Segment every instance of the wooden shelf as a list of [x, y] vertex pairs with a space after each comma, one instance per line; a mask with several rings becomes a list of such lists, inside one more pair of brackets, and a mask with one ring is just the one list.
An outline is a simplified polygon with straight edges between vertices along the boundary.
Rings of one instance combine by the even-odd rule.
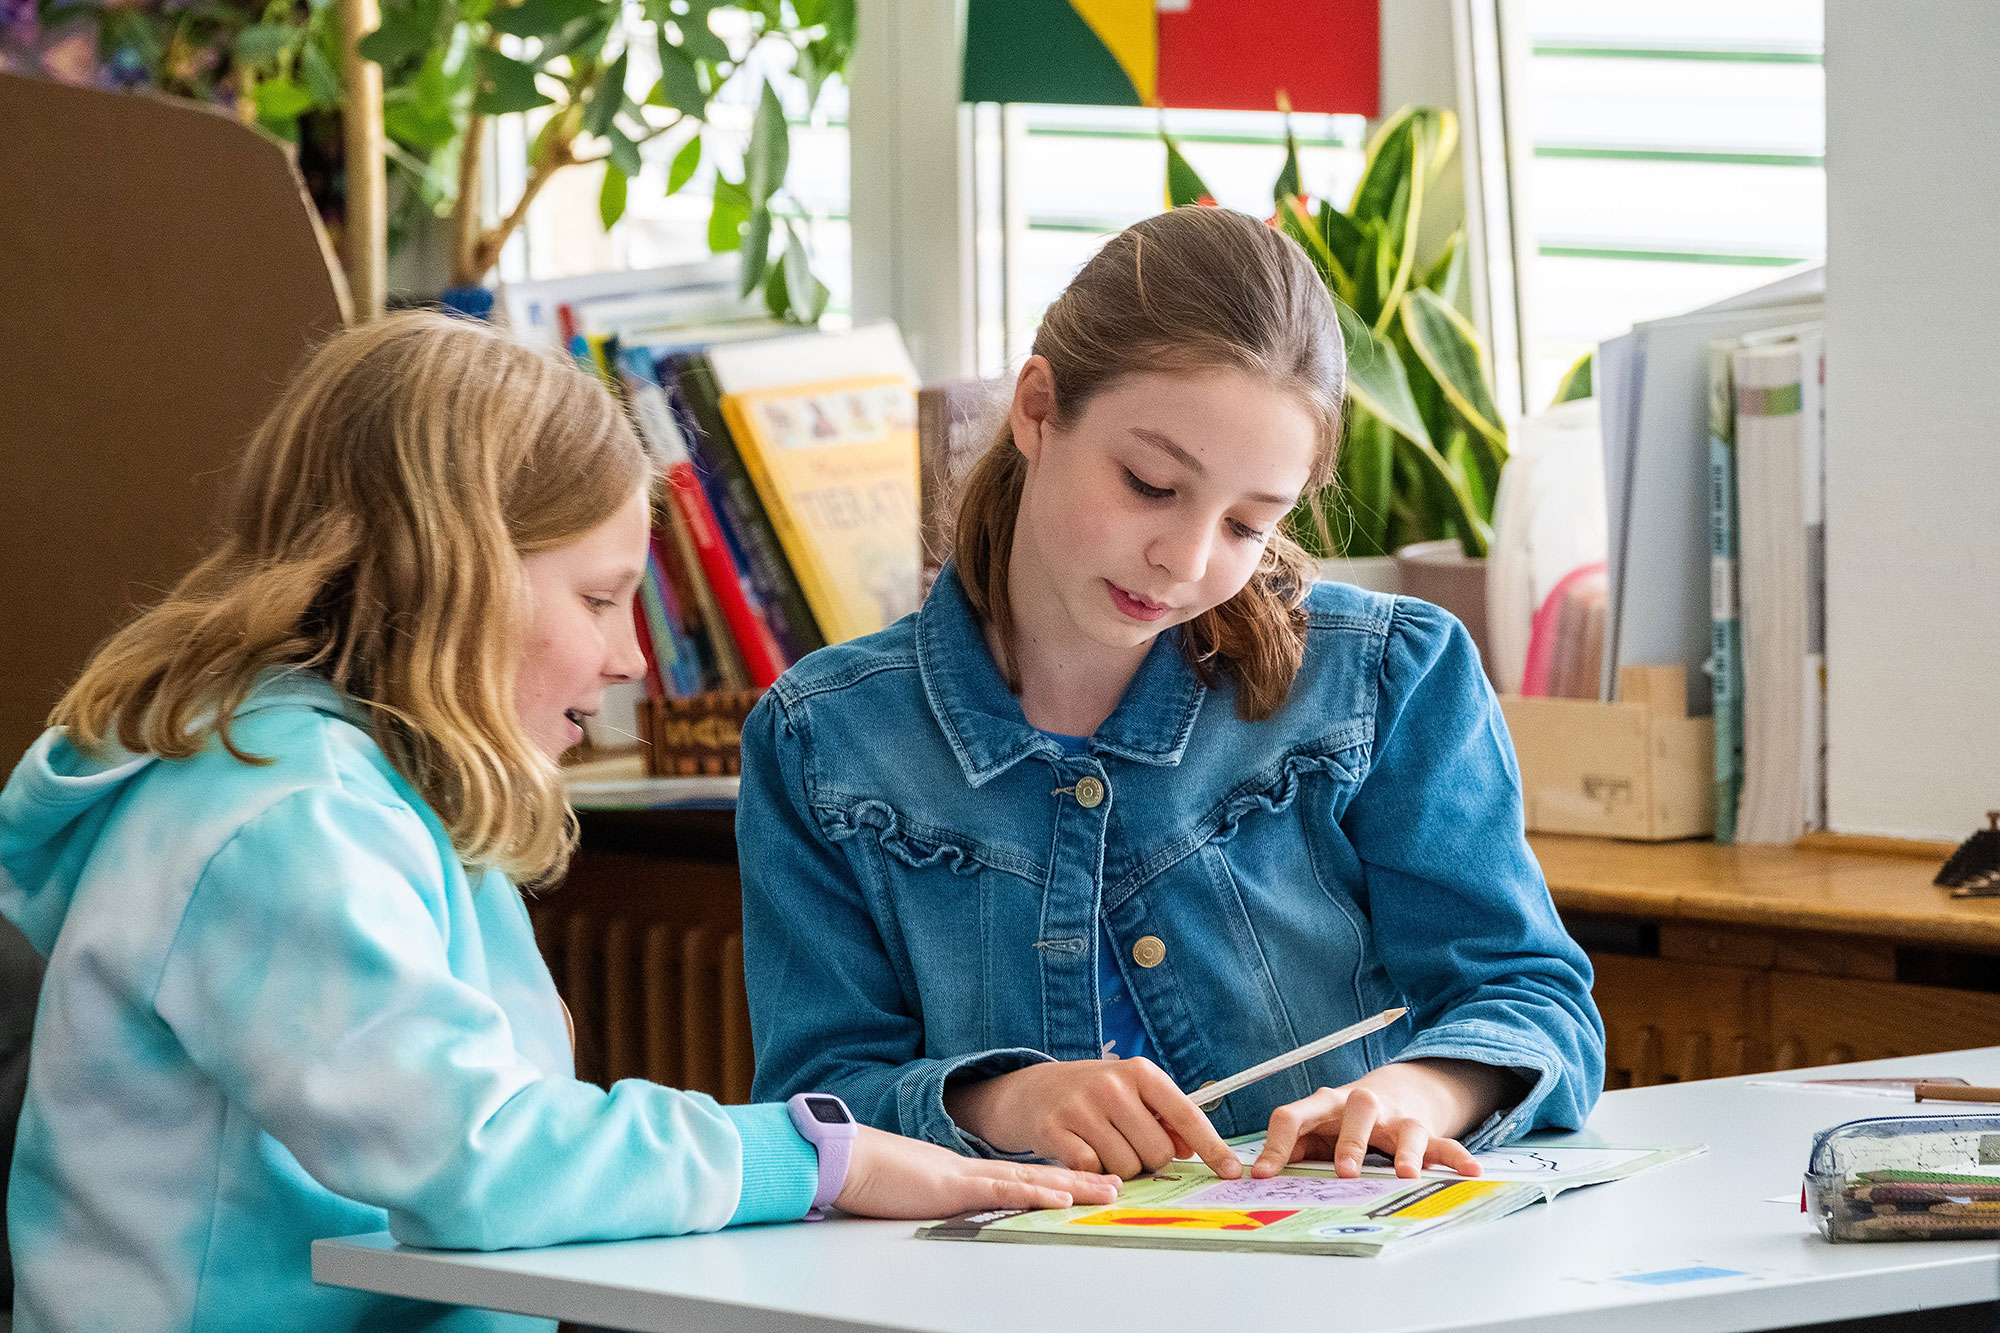
[[1930, 882], [1945, 859], [1814, 847], [1720, 846], [1708, 841], [1644, 845], [1577, 837], [1532, 834], [1530, 840], [1561, 911], [1755, 926], [1769, 929], [1867, 937], [1892, 943], [2000, 954], [2000, 900], [1956, 900]]

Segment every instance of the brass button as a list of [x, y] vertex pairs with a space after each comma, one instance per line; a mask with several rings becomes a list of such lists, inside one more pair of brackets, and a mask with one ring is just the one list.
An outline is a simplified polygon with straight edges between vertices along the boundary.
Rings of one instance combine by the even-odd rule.
[[1149, 969], [1158, 966], [1166, 957], [1166, 946], [1158, 936], [1147, 935], [1136, 941], [1133, 947], [1133, 959], [1140, 967]]
[[1105, 786], [1102, 781], [1095, 777], [1086, 775], [1078, 780], [1075, 787], [1075, 797], [1079, 805], [1087, 809], [1097, 808], [1103, 801], [1107, 793]]

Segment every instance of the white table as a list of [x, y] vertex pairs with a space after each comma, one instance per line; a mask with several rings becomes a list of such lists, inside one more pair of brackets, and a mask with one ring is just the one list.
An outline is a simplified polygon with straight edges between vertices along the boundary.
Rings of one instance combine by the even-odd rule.
[[[485, 1254], [404, 1249], [385, 1234], [316, 1242], [312, 1270], [317, 1282], [632, 1330], [840, 1330], [882, 1327], [938, 1333], [1096, 1333], [1124, 1327], [1156, 1332], [1311, 1328], [1413, 1333], [1419, 1330], [1723, 1330], [1767, 1328], [2000, 1300], [2000, 1246], [1976, 1241], [1829, 1245], [1812, 1231], [1796, 1200], [1812, 1134], [1842, 1121], [1918, 1110], [1889, 1100], [1749, 1086], [1736, 1079], [1608, 1093], [1583, 1134], [1556, 1140], [1632, 1146], [1707, 1143], [1707, 1155], [1554, 1201], [1387, 1258], [1365, 1259], [917, 1241], [908, 1223], [846, 1221], [747, 1228], [719, 1234]], [[1842, 1073], [1957, 1074], [1977, 1083], [2000, 1083], [2000, 1048], [1838, 1067]], [[1628, 1280], [1633, 1275], [1706, 1267], [1738, 1274], [1657, 1284]], [[1825, 1077], [1835, 1070], [1818, 1069], [1773, 1077]]]

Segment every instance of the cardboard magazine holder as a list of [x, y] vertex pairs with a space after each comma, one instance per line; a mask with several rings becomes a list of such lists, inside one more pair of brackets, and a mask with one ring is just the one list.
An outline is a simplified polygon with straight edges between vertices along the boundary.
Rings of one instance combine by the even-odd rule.
[[1711, 836], [1715, 828], [1714, 719], [1687, 717], [1684, 667], [1674, 666], [1624, 668], [1617, 702], [1503, 695], [1501, 703], [1515, 746], [1521, 772], [1527, 828], [1532, 832], [1579, 834], [1648, 841]]
[[251, 432], [312, 343], [347, 322], [348, 298], [340, 271], [285, 145], [214, 107], [151, 95], [113, 93], [0, 73], [0, 326], [0, 773], [11, 767], [40, 730], [48, 711], [106, 635], [179, 579], [209, 541], [226, 481]]

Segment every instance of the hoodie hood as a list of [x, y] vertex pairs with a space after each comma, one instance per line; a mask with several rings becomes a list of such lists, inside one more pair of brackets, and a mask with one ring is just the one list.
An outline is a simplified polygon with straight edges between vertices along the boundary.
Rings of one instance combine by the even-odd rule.
[[[141, 843], [156, 849], [169, 840], [182, 854], [196, 854], [212, 833], [219, 842], [244, 816], [235, 789], [246, 785], [254, 792], [274, 770], [243, 765], [213, 740], [192, 759], [167, 762], [149, 754], [133, 754], [112, 744], [103, 756], [88, 755], [71, 744], [63, 728], [45, 731], [18, 764], [0, 795], [0, 913], [17, 925], [39, 952], [48, 957], [96, 848], [133, 791], [162, 769], [194, 769], [179, 798], [149, 812]], [[365, 725], [365, 714], [322, 678], [294, 669], [276, 669], [265, 677], [237, 711], [232, 729], [238, 744], [252, 753], [283, 755], [288, 747], [276, 730], [286, 721], [326, 713]]]
[[84, 864], [104, 823], [134, 781], [160, 762], [157, 757], [116, 750], [102, 759], [90, 757], [71, 745], [63, 729], [50, 729], [35, 742], [0, 792], [0, 913], [15, 923], [44, 957], [48, 955], [67, 912]]

